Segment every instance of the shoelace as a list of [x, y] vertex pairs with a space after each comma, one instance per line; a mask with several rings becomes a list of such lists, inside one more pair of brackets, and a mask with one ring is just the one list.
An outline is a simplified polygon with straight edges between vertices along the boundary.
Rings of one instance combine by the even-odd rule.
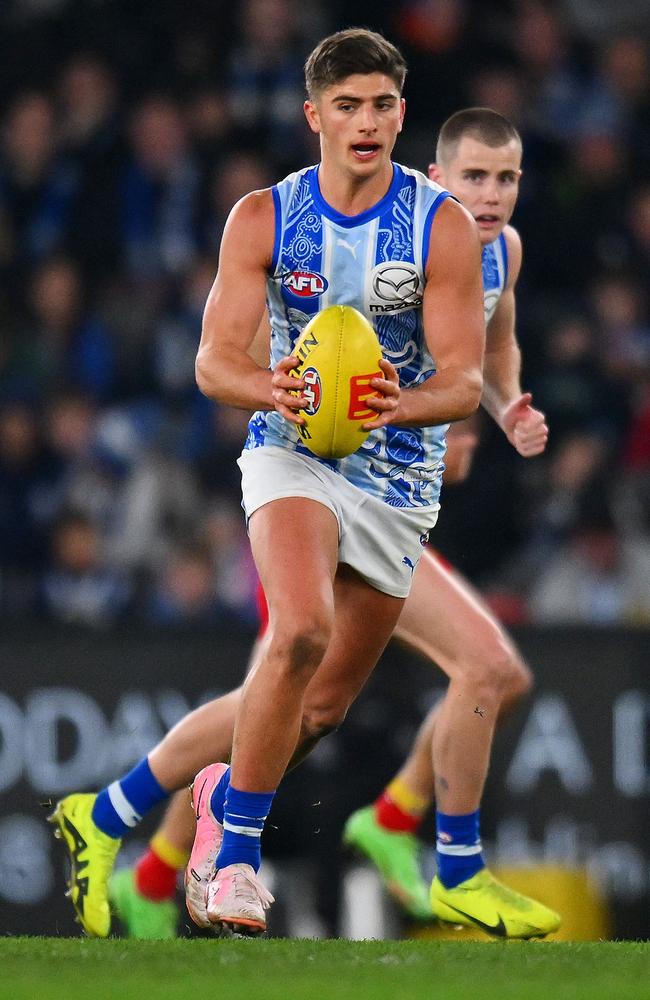
[[243, 899], [247, 903], [254, 905], [259, 901], [262, 905], [262, 909], [268, 909], [274, 901], [274, 897], [255, 875], [249, 875], [243, 872], [239, 872], [232, 875], [235, 895]]

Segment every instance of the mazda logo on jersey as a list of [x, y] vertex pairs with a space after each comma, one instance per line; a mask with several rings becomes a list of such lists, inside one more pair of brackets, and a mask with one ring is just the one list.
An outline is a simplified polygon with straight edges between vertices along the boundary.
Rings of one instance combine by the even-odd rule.
[[282, 279], [282, 285], [295, 295], [299, 297], [309, 297], [320, 296], [328, 288], [328, 282], [323, 276], [316, 272], [302, 271], [291, 271], [284, 275]]
[[370, 311], [376, 313], [387, 313], [420, 307], [422, 300], [422, 292], [419, 274], [414, 264], [406, 262], [385, 262], [377, 266], [373, 271], [371, 280], [373, 297], [369, 304]]

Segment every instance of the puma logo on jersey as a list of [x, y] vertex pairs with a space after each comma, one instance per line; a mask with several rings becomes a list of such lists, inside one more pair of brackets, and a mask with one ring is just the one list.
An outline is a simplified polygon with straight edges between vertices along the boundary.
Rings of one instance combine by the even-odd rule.
[[349, 250], [355, 261], [357, 258], [356, 253], [356, 249], [359, 245], [361, 241], [357, 240], [354, 244], [350, 244], [347, 240], [338, 238], [337, 245], [345, 249]]

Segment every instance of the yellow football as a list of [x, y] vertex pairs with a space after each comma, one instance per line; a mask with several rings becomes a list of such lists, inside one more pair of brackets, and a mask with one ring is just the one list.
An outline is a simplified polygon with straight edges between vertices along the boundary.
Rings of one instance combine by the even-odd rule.
[[296, 342], [292, 353], [300, 359], [293, 373], [307, 382], [302, 394], [310, 398], [309, 406], [300, 411], [306, 422], [297, 429], [305, 446], [317, 456], [332, 459], [342, 458], [356, 451], [370, 433], [362, 429], [362, 424], [373, 419], [378, 414], [367, 406], [367, 399], [378, 394], [370, 385], [371, 378], [383, 375], [379, 366], [381, 350], [377, 336], [372, 326], [362, 314], [351, 306], [332, 306], [314, 315]]

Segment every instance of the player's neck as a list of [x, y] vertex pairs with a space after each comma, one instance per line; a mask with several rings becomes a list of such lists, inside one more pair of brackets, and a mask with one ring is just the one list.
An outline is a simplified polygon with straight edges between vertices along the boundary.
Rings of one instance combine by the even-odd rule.
[[325, 162], [321, 162], [318, 173], [318, 181], [321, 194], [325, 201], [334, 209], [343, 215], [354, 216], [366, 211], [379, 202], [387, 193], [393, 179], [393, 167], [390, 160], [384, 168], [375, 175], [363, 177], [344, 175], [339, 171], [328, 166]]

